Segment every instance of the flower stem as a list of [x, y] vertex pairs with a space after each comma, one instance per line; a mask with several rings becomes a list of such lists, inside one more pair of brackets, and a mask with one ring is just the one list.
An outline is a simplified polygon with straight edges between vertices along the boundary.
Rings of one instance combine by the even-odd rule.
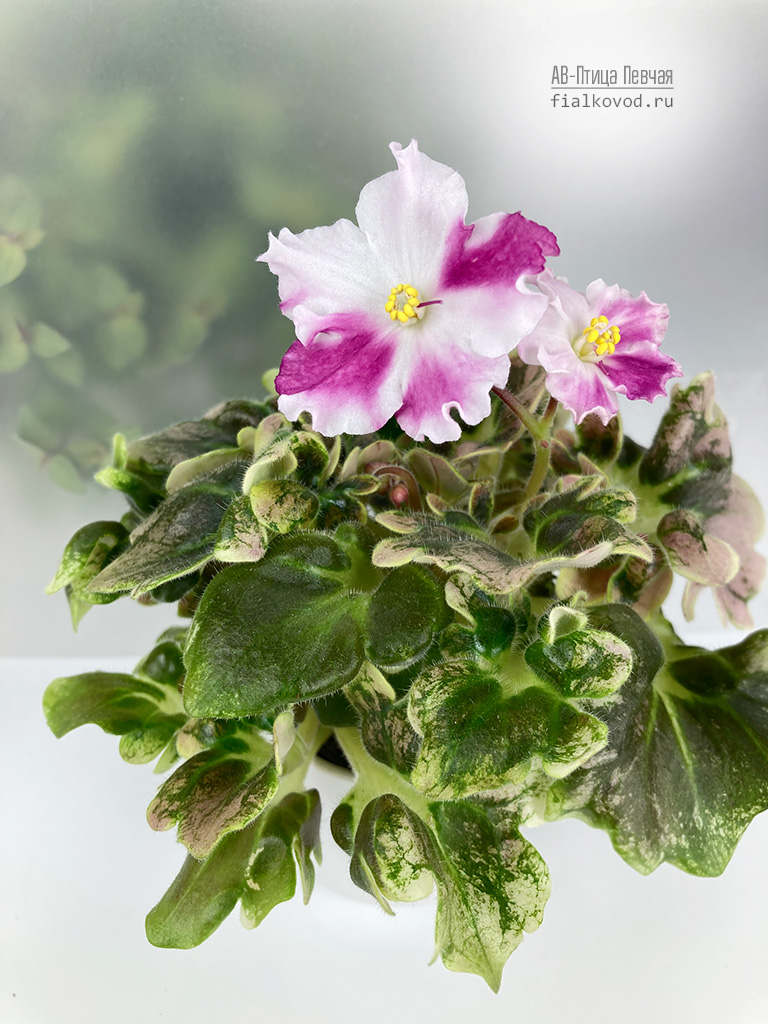
[[550, 465], [551, 445], [549, 440], [552, 426], [558, 405], [557, 400], [551, 396], [542, 418], [538, 419], [515, 395], [505, 389], [494, 387], [493, 391], [508, 407], [527, 429], [534, 441], [535, 455], [531, 474], [525, 488], [522, 504], [526, 504], [537, 495], [543, 484]]

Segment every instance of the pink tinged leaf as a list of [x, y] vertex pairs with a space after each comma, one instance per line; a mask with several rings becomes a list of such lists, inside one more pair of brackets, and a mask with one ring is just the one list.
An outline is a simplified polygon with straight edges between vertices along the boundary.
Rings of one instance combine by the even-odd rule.
[[673, 358], [659, 351], [657, 347], [649, 341], [626, 342], [623, 333], [621, 339], [613, 355], [606, 355], [600, 365], [611, 383], [612, 388], [633, 400], [642, 399], [650, 402], [655, 398], [665, 395], [667, 382], [672, 378], [682, 376], [682, 370]]
[[401, 408], [397, 412], [397, 421], [407, 434], [419, 441], [427, 437], [435, 444], [459, 439], [462, 427], [450, 416], [451, 409], [456, 409], [465, 423], [476, 424], [489, 415], [491, 406], [490, 391], [493, 386], [504, 387], [509, 371], [509, 361], [506, 355], [489, 358], [464, 349], [457, 345], [446, 345], [439, 349], [425, 352], [411, 362], [410, 371]]
[[304, 410], [312, 415], [314, 429], [325, 436], [343, 433], [368, 433], [381, 427], [396, 411], [401, 404], [402, 392], [392, 379], [391, 372], [394, 358], [397, 326], [383, 335], [366, 317], [354, 314], [340, 314], [327, 320], [332, 321], [325, 334], [319, 335], [307, 346], [295, 341], [284, 357], [275, 383], [280, 411], [294, 422]]
[[694, 514], [684, 509], [676, 509], [662, 518], [657, 527], [657, 536], [667, 552], [671, 567], [681, 575], [694, 582], [709, 585], [722, 586], [732, 580], [739, 568], [739, 556], [729, 544], [706, 532]]
[[665, 334], [669, 315], [667, 305], [652, 302], [643, 291], [636, 297], [617, 285], [608, 286], [601, 278], [587, 286], [586, 298], [593, 316], [605, 315], [608, 319], [609, 324], [619, 326], [622, 342], [630, 343], [646, 340], [658, 348]]

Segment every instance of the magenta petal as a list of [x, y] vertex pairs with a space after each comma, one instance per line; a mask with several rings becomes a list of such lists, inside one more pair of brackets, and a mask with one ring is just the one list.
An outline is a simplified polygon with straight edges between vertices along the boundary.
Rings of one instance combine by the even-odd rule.
[[441, 294], [446, 289], [498, 285], [515, 286], [522, 276], [543, 271], [546, 257], [560, 254], [556, 239], [548, 229], [523, 217], [519, 212], [514, 214], [499, 213], [483, 218], [468, 226], [459, 220], [448, 235], [438, 290]]
[[643, 291], [636, 297], [617, 285], [608, 286], [601, 278], [589, 284], [586, 290], [586, 298], [595, 315], [606, 315], [610, 324], [615, 324], [620, 330], [622, 342], [631, 343], [647, 340], [656, 346], [660, 345], [666, 331], [669, 314], [666, 304], [653, 303]]
[[666, 394], [666, 384], [672, 378], [682, 376], [682, 370], [674, 359], [662, 352], [651, 341], [638, 341], [631, 344], [625, 343], [625, 337], [622, 329], [622, 337], [613, 355], [605, 355], [601, 365], [613, 388], [633, 400], [640, 399], [651, 401], [655, 398]]
[[275, 384], [279, 396], [278, 407], [289, 419], [296, 420], [303, 410], [311, 413], [314, 429], [327, 436], [343, 433], [368, 433], [381, 427], [399, 407], [402, 393], [391, 378], [395, 352], [395, 329], [383, 334], [372, 326], [367, 317], [357, 314], [340, 314], [326, 319], [334, 322], [325, 326], [325, 333], [317, 335], [307, 346], [295, 340], [283, 358]]
[[605, 425], [618, 411], [618, 404], [605, 376], [597, 364], [583, 362], [577, 359], [568, 372], [547, 372], [546, 389], [571, 412], [577, 424], [581, 422], [587, 414], [595, 413]]
[[466, 424], [476, 424], [490, 414], [490, 391], [493, 386], [505, 386], [509, 371], [509, 358], [505, 355], [489, 358], [448, 343], [440, 349], [423, 353], [415, 358], [409, 370], [408, 381], [402, 407], [397, 413], [397, 420], [403, 430], [416, 440], [423, 440], [426, 435], [434, 444], [458, 439], [461, 432], [459, 424], [451, 418], [450, 411], [454, 407]]

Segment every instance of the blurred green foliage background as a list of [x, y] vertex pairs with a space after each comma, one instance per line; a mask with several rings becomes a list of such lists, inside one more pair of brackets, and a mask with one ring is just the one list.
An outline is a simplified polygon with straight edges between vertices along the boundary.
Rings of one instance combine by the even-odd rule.
[[291, 339], [290, 326], [279, 313], [274, 279], [253, 261], [266, 246], [266, 231], [287, 224], [297, 230], [346, 216], [367, 170], [363, 153], [381, 153], [381, 139], [359, 130], [342, 179], [323, 142], [323, 118], [355, 118], [356, 96], [334, 84], [333, 34], [322, 36], [322, 59], [308, 6], [280, 18], [275, 4], [150, 2], [111, 3], [32, 1], [0, 5], [0, 400], [4, 425], [17, 431], [59, 485], [80, 491], [107, 457], [111, 436], [117, 428], [135, 435], [174, 420], [196, 415], [223, 396], [259, 393], [261, 372], [277, 363]]

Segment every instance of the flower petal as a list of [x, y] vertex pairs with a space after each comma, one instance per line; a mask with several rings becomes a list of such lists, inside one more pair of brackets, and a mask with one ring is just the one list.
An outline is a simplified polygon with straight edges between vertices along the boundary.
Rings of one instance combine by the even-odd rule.
[[563, 277], [555, 277], [548, 267], [537, 276], [535, 283], [550, 301], [558, 304], [573, 333], [573, 339], [580, 335], [584, 327], [588, 325], [593, 314], [585, 295], [569, 285], [567, 279]]
[[284, 356], [275, 383], [279, 396], [278, 408], [288, 419], [295, 421], [303, 410], [311, 413], [314, 429], [327, 436], [343, 433], [362, 434], [378, 429], [398, 410], [402, 400], [402, 389], [395, 376], [398, 334], [398, 326], [382, 329], [370, 318], [357, 314], [341, 314], [326, 319], [333, 322], [307, 346], [296, 341]]
[[638, 341], [626, 344], [623, 332], [622, 337], [613, 355], [607, 355], [603, 358], [602, 367], [614, 390], [624, 394], [630, 399], [643, 399], [650, 402], [655, 398], [666, 394], [666, 384], [672, 378], [682, 376], [682, 370], [673, 358], [661, 352], [652, 341]]
[[397, 414], [398, 422], [405, 432], [418, 441], [426, 437], [437, 444], [458, 439], [461, 433], [460, 425], [450, 417], [450, 411], [455, 408], [465, 423], [476, 424], [489, 415], [491, 406], [490, 391], [493, 386], [503, 387], [509, 374], [509, 357], [505, 354], [491, 359], [467, 350], [457, 343], [447, 341], [439, 347], [432, 345], [415, 352], [410, 360], [403, 404]]
[[599, 368], [599, 364], [584, 362], [577, 357], [568, 371], [547, 372], [546, 386], [551, 395], [563, 404], [573, 414], [576, 424], [580, 423], [588, 413], [595, 413], [605, 425], [618, 411], [618, 402], [608, 380]]
[[577, 366], [581, 361], [574, 351], [571, 339], [575, 336], [571, 319], [564, 311], [559, 296], [554, 296], [532, 332], [520, 341], [517, 347], [517, 354], [528, 365], [541, 365], [548, 371], [566, 371]]
[[457, 221], [463, 223], [468, 208], [468, 199], [464, 180], [455, 170], [428, 157], [420, 151], [415, 139], [404, 149], [395, 141], [389, 146], [397, 161], [398, 169], [380, 176], [363, 187], [356, 209], [356, 217], [389, 281], [383, 299], [394, 284], [408, 282], [424, 293], [433, 293], [447, 232]]
[[636, 297], [617, 285], [609, 286], [600, 278], [587, 286], [586, 298], [591, 310], [590, 316], [605, 315], [610, 323], [619, 327], [622, 342], [648, 341], [657, 347], [665, 335], [669, 313], [666, 304], [653, 303], [643, 291]]
[[270, 233], [268, 250], [256, 259], [268, 264], [271, 271], [278, 276], [282, 311], [294, 321], [298, 340], [307, 344], [318, 331], [317, 318], [341, 311], [358, 311], [373, 312], [383, 305], [391, 285], [364, 233], [349, 220], [342, 219], [331, 225], [306, 230], [296, 235], [284, 227], [276, 237]]
[[442, 293], [449, 289], [501, 286], [507, 289], [517, 287], [526, 294], [520, 279], [527, 275], [535, 275], [544, 270], [546, 257], [560, 254], [556, 238], [547, 228], [527, 219], [518, 212], [514, 214], [498, 213], [482, 218], [468, 226], [461, 221], [454, 224], [447, 240], [438, 290]]

